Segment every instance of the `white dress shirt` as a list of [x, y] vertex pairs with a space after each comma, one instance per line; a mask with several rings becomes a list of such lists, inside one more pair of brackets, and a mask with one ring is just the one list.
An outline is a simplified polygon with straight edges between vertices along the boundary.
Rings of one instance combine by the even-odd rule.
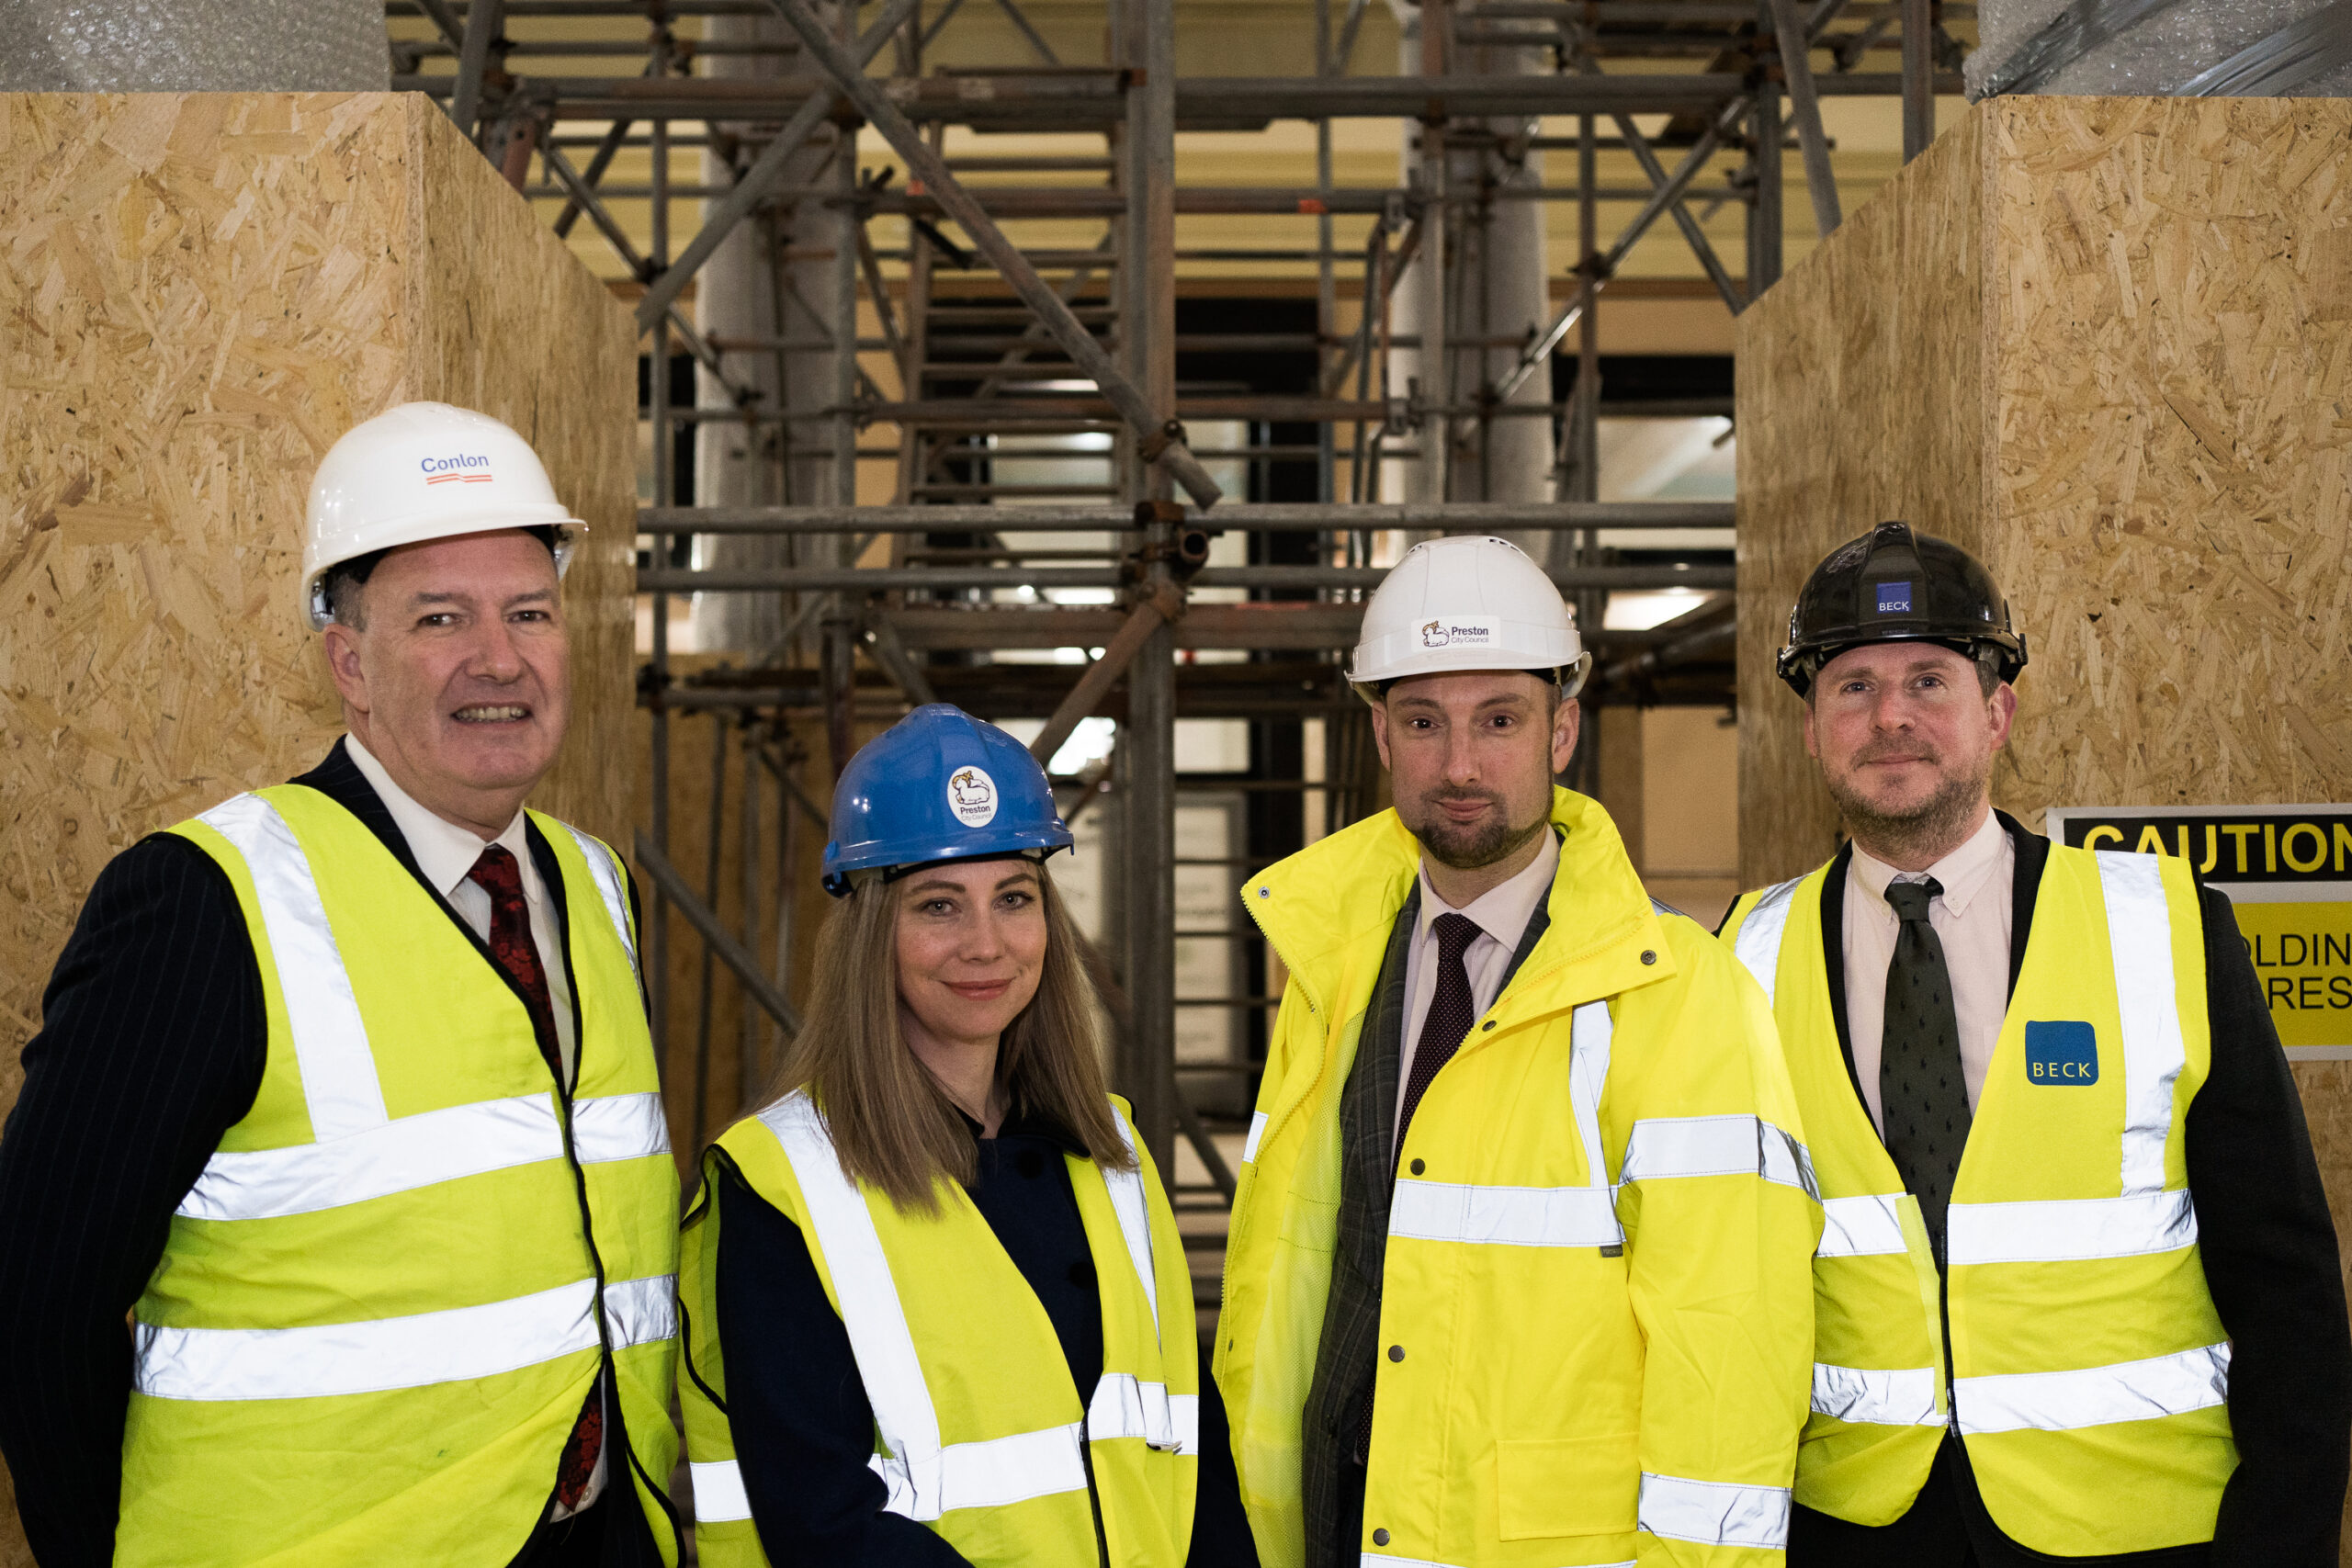
[[1430, 1009], [1437, 978], [1439, 942], [1432, 927], [1440, 915], [1454, 911], [1471, 919], [1480, 929], [1464, 952], [1464, 960], [1471, 986], [1474, 1014], [1483, 1014], [1498, 997], [1512, 957], [1535, 910], [1546, 901], [1556, 877], [1560, 852], [1558, 837], [1546, 828], [1532, 863], [1457, 912], [1437, 895], [1430, 883], [1425, 856], [1419, 873], [1419, 903], [1416, 928], [1407, 948], [1405, 1026], [1400, 1045], [1397, 1119], [1392, 1140], [1401, 1129], [1404, 1085], [1410, 1079], [1419, 1038]]
[[1869, 1113], [1884, 1134], [1880, 1079], [1887, 975], [1901, 921], [1883, 895], [1891, 881], [1937, 880], [1943, 891], [1929, 903], [1929, 923], [1943, 947], [1952, 993], [1966, 1091], [1972, 1112], [1978, 1101], [2007, 1008], [2016, 847], [1990, 810], [1976, 833], [1922, 874], [1903, 874], [1855, 845], [1846, 882], [1842, 910], [1842, 940], [1849, 1031], [1854, 1066]]
[[[477, 832], [441, 818], [403, 792], [356, 735], [345, 735], [345, 745], [350, 757], [390, 811], [427, 883], [478, 936], [488, 942], [492, 908], [491, 895], [469, 875], [490, 843], [504, 846], [517, 860], [531, 933], [546, 978], [566, 1085], [575, 1082], [576, 1047], [571, 1001], [563, 950], [548, 897], [527, 842], [526, 816], [521, 809], [495, 839], [485, 841]], [[568, 1510], [551, 1502], [548, 1517], [559, 1521], [584, 1510], [600, 1497], [608, 1473], [606, 1449], [600, 1449], [594, 1472], [578, 1508]], [[605, 1431], [608, 1438], [614, 1428], [608, 1402], [605, 1414]]]

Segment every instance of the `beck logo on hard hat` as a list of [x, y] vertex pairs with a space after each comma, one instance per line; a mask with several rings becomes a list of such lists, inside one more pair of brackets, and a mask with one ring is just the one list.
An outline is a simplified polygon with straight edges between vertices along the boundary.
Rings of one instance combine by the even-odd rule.
[[1510, 670], [1557, 671], [1566, 696], [1576, 694], [1589, 666], [1571, 611], [1544, 570], [1511, 543], [1493, 536], [1453, 536], [1418, 544], [1391, 570], [1366, 607], [1349, 679], [1367, 702], [1377, 702], [1380, 684], [1411, 676], [1446, 671]]
[[560, 576], [571, 562], [573, 532], [587, 525], [559, 501], [535, 451], [517, 433], [488, 415], [442, 403], [419, 401], [399, 405], [356, 426], [334, 444], [320, 465], [309, 492], [301, 601], [312, 630], [322, 628], [330, 617], [322, 589], [326, 571], [341, 562], [401, 546], [508, 528], [552, 527], [556, 531], [555, 561]]

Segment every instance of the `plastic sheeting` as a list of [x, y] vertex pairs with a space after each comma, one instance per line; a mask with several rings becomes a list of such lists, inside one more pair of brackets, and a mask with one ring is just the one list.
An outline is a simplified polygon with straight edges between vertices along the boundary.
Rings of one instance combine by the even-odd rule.
[[1995, 92], [2165, 96], [2208, 93], [2352, 97], [2352, 0], [1979, 0], [1980, 47], [1965, 61], [1964, 77], [1971, 99]]
[[298, 91], [384, 91], [390, 83], [382, 0], [0, 0], [0, 92]]

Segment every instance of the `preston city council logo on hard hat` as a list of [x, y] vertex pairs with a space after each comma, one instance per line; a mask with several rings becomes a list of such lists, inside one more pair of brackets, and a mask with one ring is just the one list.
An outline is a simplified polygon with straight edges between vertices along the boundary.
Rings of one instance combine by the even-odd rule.
[[1494, 631], [1489, 625], [1476, 623], [1452, 623], [1440, 619], [1426, 623], [1419, 629], [1420, 640], [1425, 648], [1441, 649], [1457, 645], [1486, 646], [1493, 640]]
[[948, 778], [946, 789], [948, 805], [957, 819], [969, 828], [982, 827], [992, 821], [998, 810], [998, 793], [991, 776], [980, 767], [968, 765], [959, 769]]

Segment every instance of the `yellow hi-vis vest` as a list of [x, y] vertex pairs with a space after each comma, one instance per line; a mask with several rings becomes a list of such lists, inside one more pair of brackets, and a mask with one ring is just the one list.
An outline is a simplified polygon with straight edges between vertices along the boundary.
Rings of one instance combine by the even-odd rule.
[[503, 1568], [547, 1510], [564, 1444], [608, 1354], [631, 1450], [605, 1449], [607, 1495], [638, 1496], [662, 1540], [656, 1493], [676, 1460], [667, 1404], [673, 1367], [676, 1184], [642, 1001], [622, 872], [604, 844], [534, 813], [561, 867], [569, 919], [567, 953], [579, 1020], [577, 1086], [569, 1097], [555, 1085], [520, 997], [441, 905], [361, 821], [317, 790], [285, 784], [242, 795], [174, 829], [208, 852], [231, 878], [252, 935], [268, 1016], [266, 1068], [253, 1108], [227, 1134], [174, 1216], [162, 1259], [135, 1309], [135, 1381], [127, 1419], [116, 1562], [128, 1565], [293, 1565], [396, 1561]]
[[1863, 1525], [1888, 1524], [1912, 1506], [1947, 1424], [1961, 1434], [1993, 1521], [2020, 1545], [2058, 1557], [2138, 1551], [2211, 1540], [2222, 1488], [2237, 1461], [2225, 1405], [2229, 1346], [2204, 1282], [2181, 1131], [2211, 1057], [2199, 897], [2183, 861], [2051, 846], [2026, 951], [1966, 1145], [1947, 1220], [1951, 1383], [1946, 1381], [1937, 1272], [1918, 1213], [1848, 1076], [1834, 1022], [1823, 950], [1821, 898], [1828, 867], [1740, 900], [1723, 935], [1770, 993], [1804, 1117], [1827, 1220], [1815, 1267], [1817, 1333], [1813, 1409], [1797, 1466], [1796, 1497], [1809, 1507]]
[[[710, 1183], [720, 1160], [800, 1228], [832, 1305], [842, 1320], [877, 1427], [873, 1469], [887, 1483], [888, 1510], [928, 1525], [977, 1568], [1182, 1568], [1191, 1538], [1198, 1451], [1198, 1353], [1189, 1269], [1169, 1202], [1148, 1158], [1135, 1171], [1107, 1170], [1079, 1156], [1066, 1156], [1102, 1295], [1104, 1369], [1090, 1402], [1081, 1404], [1051, 1320], [964, 1189], [942, 1178], [937, 1214], [910, 1213], [843, 1173], [820, 1112], [802, 1091], [729, 1128], [706, 1159], [704, 1195], [685, 1223], [681, 1262], [687, 1342], [679, 1389], [692, 1467], [698, 1559], [707, 1568], [765, 1565], [728, 1422], [724, 1355], [715, 1329], [719, 1216]], [[1123, 1103], [1113, 1101], [1131, 1153], [1137, 1145]], [[1097, 1551], [1097, 1506], [1108, 1559]]]
[[[1368, 1568], [1536, 1568], [1639, 1562], [1729, 1568], [1777, 1562], [1785, 1542], [1791, 1472], [1805, 1413], [1813, 1330], [1808, 1266], [1820, 1225], [1796, 1110], [1761, 992], [1700, 926], [1652, 906], [1600, 805], [1560, 789], [1550, 819], [1564, 833], [1546, 929], [1518, 972], [1429, 1086], [1398, 1154], [1387, 1235], [1361, 1562]], [[1340, 1103], [1395, 920], [1417, 876], [1420, 850], [1392, 811], [1328, 837], [1244, 886], [1241, 897], [1291, 969], [1240, 1174], [1216, 1355], [1246, 1505], [1265, 1568], [1295, 1568], [1305, 1558], [1301, 1434], [1332, 1279], [1341, 1195]]]

